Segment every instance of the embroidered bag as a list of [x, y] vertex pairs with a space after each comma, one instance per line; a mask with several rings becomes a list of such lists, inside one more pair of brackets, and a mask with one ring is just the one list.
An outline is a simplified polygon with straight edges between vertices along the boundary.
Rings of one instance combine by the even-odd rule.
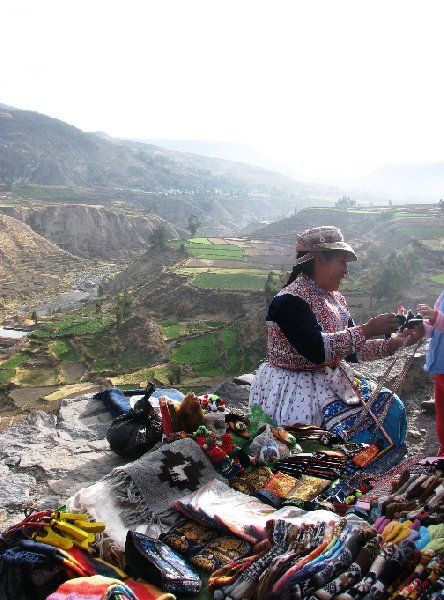
[[203, 585], [197, 573], [186, 561], [160, 540], [153, 539], [141, 533], [129, 530], [127, 534], [125, 545], [125, 557], [127, 565], [125, 570], [130, 574], [141, 578], [160, 587], [164, 591], [175, 594], [190, 593], [198, 593]]

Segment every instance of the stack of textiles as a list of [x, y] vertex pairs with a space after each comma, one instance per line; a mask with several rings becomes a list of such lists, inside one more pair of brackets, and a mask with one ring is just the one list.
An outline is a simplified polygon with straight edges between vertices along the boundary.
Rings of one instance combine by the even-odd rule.
[[316, 519], [316, 511], [301, 517], [299, 521], [274, 520], [270, 549], [246, 560], [229, 563], [211, 575], [208, 588], [214, 591], [214, 599], [299, 600], [356, 600], [418, 598], [441, 598], [444, 586], [444, 557], [442, 552], [431, 548], [420, 550], [409, 536], [402, 535], [387, 527], [380, 533], [366, 522], [350, 515], [338, 520]]
[[418, 464], [413, 465], [407, 470], [400, 473], [398, 477], [391, 482], [391, 491], [387, 493], [388, 480], [382, 480], [368, 493], [362, 496], [371, 503], [373, 517], [384, 516], [388, 518], [399, 517], [410, 518], [418, 514], [425, 514], [438, 521], [444, 521], [444, 461], [442, 460], [431, 466]]
[[289, 456], [287, 459], [279, 461], [275, 466], [276, 469], [284, 473], [298, 477], [304, 474], [320, 477], [326, 479], [334, 480], [341, 476], [347, 464], [348, 460], [345, 454], [337, 450], [324, 449], [309, 453], [301, 453]]

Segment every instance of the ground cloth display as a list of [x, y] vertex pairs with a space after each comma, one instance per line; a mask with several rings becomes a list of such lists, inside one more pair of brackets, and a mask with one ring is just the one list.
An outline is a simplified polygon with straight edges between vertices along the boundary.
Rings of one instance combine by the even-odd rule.
[[192, 439], [181, 439], [146, 454], [136, 461], [125, 466], [114, 469], [109, 475], [104, 478], [104, 482], [113, 489], [118, 502], [122, 508], [121, 516], [124, 522], [128, 527], [142, 523], [160, 522], [169, 512], [173, 501], [189, 492], [194, 492], [204, 485], [213, 480], [224, 481], [223, 477], [216, 473], [212, 465], [205, 454]]

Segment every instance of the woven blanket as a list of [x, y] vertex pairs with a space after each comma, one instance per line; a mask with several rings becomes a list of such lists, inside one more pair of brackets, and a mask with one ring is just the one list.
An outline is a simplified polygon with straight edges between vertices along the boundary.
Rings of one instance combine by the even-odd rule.
[[157, 450], [147, 453], [132, 463], [115, 469], [107, 476], [103, 480], [105, 484], [113, 489], [118, 503], [122, 508], [120, 515], [124, 523], [129, 527], [142, 523], [157, 524], [162, 525], [162, 520], [167, 518], [171, 511], [171, 503], [179, 498], [195, 491], [212, 480], [224, 481], [224, 477], [218, 474], [205, 454], [194, 440], [187, 438], [163, 446]]

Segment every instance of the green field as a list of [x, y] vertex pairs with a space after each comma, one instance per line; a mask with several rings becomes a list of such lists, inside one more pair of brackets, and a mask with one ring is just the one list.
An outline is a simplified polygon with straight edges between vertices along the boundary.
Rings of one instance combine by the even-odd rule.
[[163, 336], [165, 340], [177, 339], [183, 336], [195, 333], [199, 333], [208, 331], [214, 328], [222, 327], [223, 322], [204, 321], [203, 322], [199, 321], [197, 322], [185, 322], [187, 323], [170, 322], [162, 323]]
[[170, 242], [171, 247], [178, 248], [183, 244], [186, 250], [190, 252], [197, 257], [210, 260], [228, 260], [243, 261], [245, 257], [243, 249], [239, 246], [235, 244], [213, 244], [206, 238], [195, 238], [186, 241], [182, 240], [174, 240]]
[[418, 239], [435, 239], [444, 238], [444, 226], [435, 226], [411, 225], [407, 223], [405, 224], [401, 224], [400, 228], [404, 231]]
[[77, 351], [73, 347], [68, 340], [60, 339], [53, 343], [52, 350], [59, 360], [64, 361], [79, 361], [80, 357]]
[[434, 275], [430, 277], [431, 281], [436, 282], [434, 283], [444, 284], [444, 275], [442, 274], [438, 275]]
[[[269, 270], [253, 269], [213, 269], [209, 270], [204, 268], [186, 268], [178, 270], [178, 273], [193, 277], [193, 284], [197, 287], [208, 289], [219, 289], [249, 291], [263, 291], [268, 276], [270, 272]], [[271, 271], [274, 276], [274, 282], [278, 287], [280, 271]]]
[[55, 330], [55, 335], [59, 337], [70, 335], [95, 334], [102, 333], [110, 329], [114, 324], [114, 322], [91, 317], [87, 317], [83, 319], [75, 318], [66, 318], [56, 323]]
[[233, 375], [242, 371], [251, 369], [259, 360], [259, 351], [255, 348], [249, 347], [244, 357], [240, 351], [238, 332], [231, 328], [220, 332], [185, 341], [171, 354], [171, 360], [189, 367], [200, 376], [210, 377], [220, 375]]
[[14, 192], [22, 196], [30, 197], [40, 199], [52, 199], [79, 200], [83, 197], [70, 188], [64, 187], [51, 187], [27, 185], [22, 185], [18, 184], [13, 186]]

